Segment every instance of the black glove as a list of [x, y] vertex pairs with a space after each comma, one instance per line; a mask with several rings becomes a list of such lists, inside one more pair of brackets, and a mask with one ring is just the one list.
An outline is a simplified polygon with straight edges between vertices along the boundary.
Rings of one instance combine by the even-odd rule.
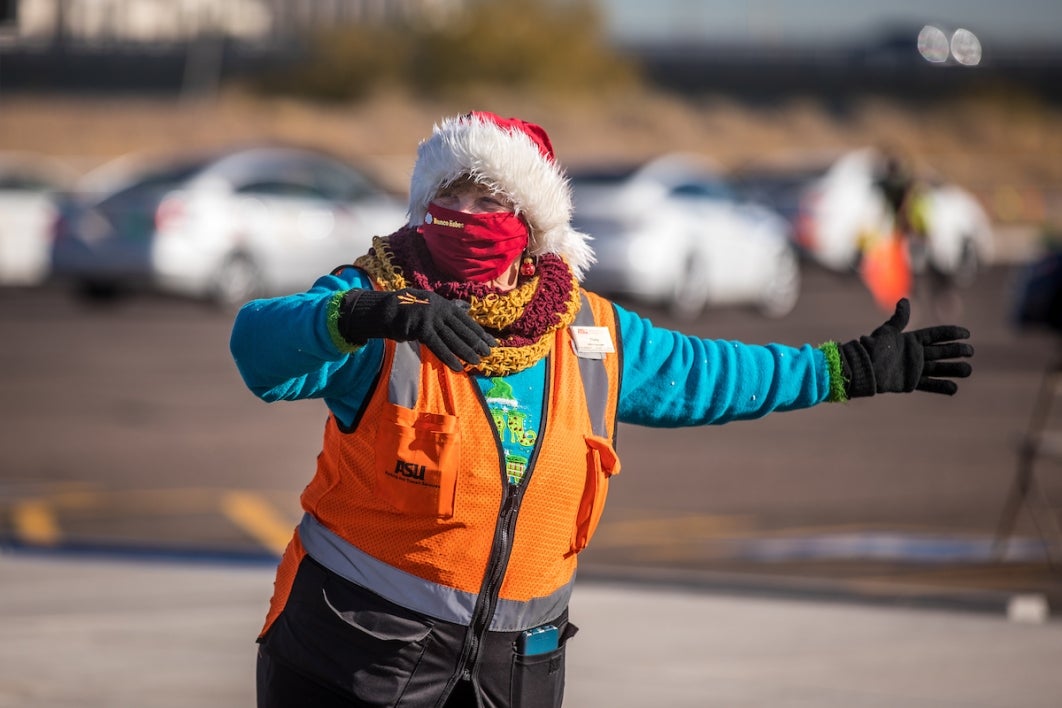
[[340, 306], [337, 324], [340, 333], [350, 344], [363, 344], [372, 338], [386, 338], [401, 342], [415, 340], [427, 346], [442, 362], [455, 371], [463, 371], [462, 360], [475, 365], [498, 343], [467, 312], [469, 306], [467, 302], [447, 299], [431, 291], [406, 288], [396, 291], [378, 291], [355, 289], [346, 293]]
[[848, 397], [853, 398], [888, 392], [907, 392], [918, 390], [954, 396], [958, 385], [947, 378], [966, 378], [972, 373], [970, 363], [941, 360], [973, 356], [974, 350], [970, 344], [954, 341], [969, 338], [969, 331], [959, 326], [943, 325], [906, 332], [902, 331], [909, 321], [910, 306], [906, 297], [898, 302], [893, 316], [870, 335], [838, 346]]

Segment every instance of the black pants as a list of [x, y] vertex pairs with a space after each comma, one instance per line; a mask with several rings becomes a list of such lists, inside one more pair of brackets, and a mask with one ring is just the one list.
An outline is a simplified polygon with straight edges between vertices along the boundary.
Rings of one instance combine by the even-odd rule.
[[[343, 695], [326, 687], [321, 684], [274, 660], [259, 647], [257, 664], [257, 682], [258, 708], [290, 708], [302, 706], [309, 708], [351, 708], [356, 705], [349, 695]], [[444, 708], [477, 708], [478, 704], [473, 686], [467, 681], [459, 681], [447, 700]]]
[[[336, 575], [307, 556], [299, 566], [286, 606], [260, 641], [257, 676], [258, 708], [290, 708], [294, 706], [369, 708], [396, 706], [415, 708], [435, 708], [448, 685], [461, 673], [460, 663], [468, 627], [441, 621], [402, 608]], [[445, 704], [449, 708], [559, 708], [563, 699], [565, 642], [578, 630], [568, 622], [566, 611], [553, 621], [562, 634], [559, 648], [547, 654], [523, 657], [515, 652], [517, 632], [487, 632], [477, 655], [474, 686], [469, 681], [457, 681]]]

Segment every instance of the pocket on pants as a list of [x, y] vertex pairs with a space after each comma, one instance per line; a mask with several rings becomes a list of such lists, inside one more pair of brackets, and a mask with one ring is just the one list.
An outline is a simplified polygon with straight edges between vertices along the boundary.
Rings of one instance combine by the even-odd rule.
[[515, 654], [512, 672], [512, 685], [511, 704], [512, 708], [555, 708], [561, 705], [564, 691], [565, 667], [565, 649], [563, 646], [548, 653], [528, 656]]
[[268, 651], [280, 661], [322, 684], [360, 701], [359, 706], [392, 706], [399, 702], [418, 667], [432, 634], [433, 622], [429, 619], [394, 605], [367, 590], [335, 576], [307, 557], [301, 565], [288, 604], [262, 641]]
[[513, 708], [558, 708], [562, 704], [565, 685], [566, 642], [578, 632], [578, 627], [565, 620], [561, 624], [562, 628], [558, 648], [546, 653], [530, 655], [514, 653], [511, 677], [511, 688], [510, 703]]

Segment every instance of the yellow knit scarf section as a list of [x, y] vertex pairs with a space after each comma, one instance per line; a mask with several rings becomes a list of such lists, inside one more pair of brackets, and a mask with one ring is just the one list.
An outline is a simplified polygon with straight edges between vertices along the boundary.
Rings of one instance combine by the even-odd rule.
[[[555, 332], [572, 324], [580, 308], [581, 302], [578, 281], [573, 277], [569, 295], [564, 311], [559, 314], [558, 321], [546, 329], [533, 343], [523, 346], [497, 346], [476, 365], [466, 365], [466, 369], [477, 371], [486, 376], [504, 376], [529, 368], [549, 353]], [[483, 298], [472, 296], [469, 315], [482, 326], [496, 332], [503, 332], [521, 316], [538, 288], [540, 278], [536, 276], [509, 292], [502, 294], [492, 293]], [[373, 237], [373, 246], [369, 253], [356, 259], [354, 265], [366, 271], [382, 289], [393, 291], [410, 287], [400, 267], [394, 263], [393, 255], [387, 245], [386, 237]]]

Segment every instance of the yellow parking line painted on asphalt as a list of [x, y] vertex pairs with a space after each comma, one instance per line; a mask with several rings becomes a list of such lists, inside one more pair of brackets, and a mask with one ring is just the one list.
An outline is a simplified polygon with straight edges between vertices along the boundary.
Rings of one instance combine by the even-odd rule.
[[281, 555], [291, 538], [294, 525], [292, 521], [286, 518], [259, 495], [247, 492], [228, 492], [221, 499], [222, 509], [225, 515], [269, 550]]
[[705, 514], [660, 518], [632, 519], [616, 521], [603, 521], [594, 539], [595, 547], [614, 546], [652, 546], [697, 540], [725, 538], [751, 533], [755, 528], [755, 518], [744, 515], [717, 515]]
[[39, 500], [24, 500], [15, 505], [12, 512], [13, 520], [16, 536], [23, 541], [37, 545], [54, 545], [58, 543], [61, 537], [61, 532], [51, 505]]

